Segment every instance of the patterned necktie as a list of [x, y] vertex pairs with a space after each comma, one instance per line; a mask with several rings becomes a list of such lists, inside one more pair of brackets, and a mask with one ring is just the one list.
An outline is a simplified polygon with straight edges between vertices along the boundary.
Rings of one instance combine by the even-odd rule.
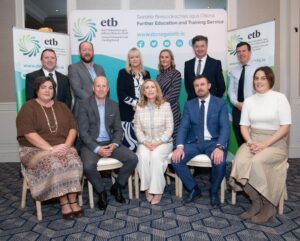
[[247, 65], [243, 65], [243, 67], [239, 81], [238, 88], [238, 96], [237, 100], [240, 102], [244, 102], [244, 86], [245, 70], [245, 66]]
[[53, 78], [53, 73], [49, 73], [48, 77], [49, 76], [52, 80]]
[[196, 74], [197, 76], [200, 75], [201, 69], [201, 60], [202, 62], [201, 58], [198, 62], [198, 64]]
[[205, 115], [205, 100], [201, 100], [200, 113], [199, 117], [200, 115], [199, 124], [200, 124], [199, 129], [199, 143], [203, 143], [204, 141], [204, 123], [205, 117], [204, 119]]

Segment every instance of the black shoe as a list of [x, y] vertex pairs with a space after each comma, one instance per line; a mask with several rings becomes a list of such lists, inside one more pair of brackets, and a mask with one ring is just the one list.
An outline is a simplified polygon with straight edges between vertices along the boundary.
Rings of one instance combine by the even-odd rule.
[[193, 201], [198, 198], [202, 196], [201, 191], [198, 186], [195, 186], [185, 197], [182, 201], [183, 206], [184, 205]]
[[220, 202], [219, 198], [218, 193], [211, 193], [211, 203], [212, 207], [216, 208], [220, 206]]
[[126, 201], [122, 194], [121, 188], [119, 186], [115, 185], [114, 184], [111, 188], [111, 195], [114, 195], [115, 196], [115, 200], [120, 203], [126, 203]]
[[108, 203], [107, 199], [107, 195], [106, 191], [104, 191], [99, 194], [98, 206], [100, 210], [106, 210]]

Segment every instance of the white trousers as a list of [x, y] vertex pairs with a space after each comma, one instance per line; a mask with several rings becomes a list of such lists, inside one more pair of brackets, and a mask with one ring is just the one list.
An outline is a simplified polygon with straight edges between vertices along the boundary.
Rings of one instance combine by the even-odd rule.
[[171, 152], [173, 147], [173, 143], [165, 143], [160, 145], [152, 151], [151, 151], [146, 147], [142, 144], [139, 144], [137, 150], [136, 154], [137, 154], [139, 160], [136, 168], [137, 168], [139, 174], [141, 186], [140, 184], [140, 190], [143, 191], [147, 190], [153, 194], [162, 194], [164, 190], [166, 183], [165, 179], [164, 174], [168, 165], [168, 161], [167, 160], [168, 156]]

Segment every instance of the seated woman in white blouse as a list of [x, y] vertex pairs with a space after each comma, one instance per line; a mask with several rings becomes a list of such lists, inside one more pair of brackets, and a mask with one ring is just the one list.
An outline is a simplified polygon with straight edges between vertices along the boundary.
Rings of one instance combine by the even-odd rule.
[[287, 98], [281, 93], [272, 90], [274, 83], [274, 74], [271, 68], [267, 67], [260, 67], [255, 71], [253, 84], [256, 94], [246, 99], [242, 108], [241, 120], [240, 122], [241, 132], [246, 142], [241, 146], [236, 154], [232, 169], [231, 176], [236, 182], [242, 186], [244, 190], [251, 200], [252, 204], [248, 210], [239, 216], [243, 219], [250, 219], [254, 223], [259, 224], [267, 222], [270, 218], [276, 216], [276, 206], [278, 206], [280, 198], [284, 190], [286, 180], [288, 151], [287, 142], [287, 138], [291, 123], [291, 110]]
[[172, 136], [174, 123], [173, 122], [173, 117], [170, 104], [163, 99], [161, 90], [156, 80], [146, 79], [141, 88], [141, 94], [140, 101], [137, 107], [134, 118], [134, 129], [138, 142], [137, 155], [139, 159], [137, 167], [141, 182], [140, 190], [145, 191], [147, 200], [152, 204], [156, 204], [160, 202], [165, 185], [165, 180], [164, 173], [168, 165], [167, 160], [168, 155], [171, 153], [173, 145], [172, 142]]

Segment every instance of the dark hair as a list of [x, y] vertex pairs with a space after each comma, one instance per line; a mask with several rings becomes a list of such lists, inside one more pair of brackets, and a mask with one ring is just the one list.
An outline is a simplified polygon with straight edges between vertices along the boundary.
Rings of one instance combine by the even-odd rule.
[[192, 45], [193, 45], [198, 41], [205, 41], [207, 45], [208, 43], [208, 38], [206, 36], [200, 35], [196, 35], [198, 36], [193, 37], [192, 41]]
[[205, 78], [207, 81], [207, 83], [211, 83], [210, 82], [207, 76], [206, 76], [202, 74], [195, 76], [195, 78], [193, 80], [193, 85], [194, 83], [197, 79]]
[[41, 59], [40, 57], [41, 61], [45, 52], [52, 52], [55, 56], [56, 59], [57, 57], [56, 56], [56, 52], [52, 49], [49, 48], [45, 49], [44, 49], [41, 54]]
[[236, 45], [236, 49], [242, 46], [246, 45], [249, 52], [250, 51], [251, 53], [251, 45], [249, 43], [245, 42], [240, 42]]
[[39, 90], [41, 85], [48, 81], [50, 81], [52, 83], [53, 89], [53, 95], [52, 99], [54, 99], [56, 94], [56, 84], [54, 80], [52, 78], [43, 76], [41, 76], [37, 77], [34, 81], [34, 98], [37, 98], [37, 94]]
[[86, 41], [84, 41], [80, 43], [79, 46], [79, 51], [80, 51], [82, 44], [87, 43], [89, 43], [94, 51], [94, 48], [92, 42]]
[[253, 87], [255, 90], [254, 79], [255, 81], [255, 76], [258, 71], [263, 71], [268, 81], [270, 88], [271, 89], [273, 88], [275, 81], [275, 76], [273, 71], [270, 67], [266, 66], [262, 66], [264, 67], [260, 67], [255, 70], [253, 77]]

